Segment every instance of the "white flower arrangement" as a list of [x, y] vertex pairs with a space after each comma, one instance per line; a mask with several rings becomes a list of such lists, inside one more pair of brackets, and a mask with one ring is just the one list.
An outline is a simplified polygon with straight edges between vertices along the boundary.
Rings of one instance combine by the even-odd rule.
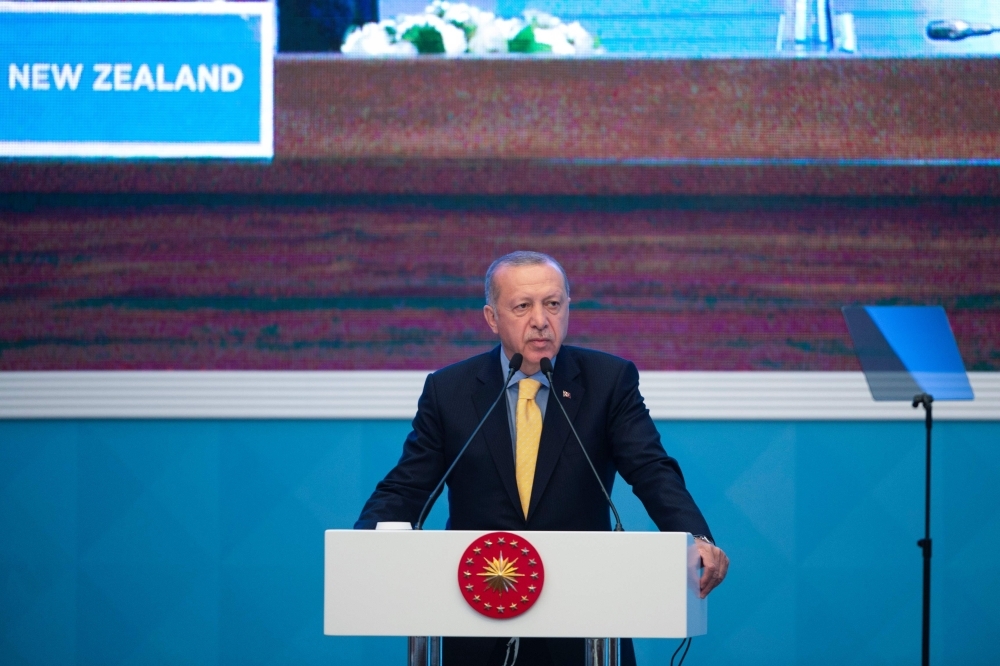
[[447, 54], [542, 53], [556, 55], [584, 55], [602, 52], [599, 42], [577, 22], [566, 24], [553, 15], [535, 10], [526, 10], [521, 18], [504, 19], [470, 5], [442, 0], [434, 0], [422, 14], [404, 15], [354, 28], [346, 37], [341, 50], [346, 54], [373, 56], [410, 56], [418, 54]]

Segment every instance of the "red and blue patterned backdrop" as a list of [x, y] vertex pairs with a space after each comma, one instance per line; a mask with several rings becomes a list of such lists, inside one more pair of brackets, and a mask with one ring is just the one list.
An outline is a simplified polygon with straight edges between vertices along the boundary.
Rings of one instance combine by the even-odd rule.
[[533, 249], [550, 253], [563, 263], [571, 277], [573, 302], [569, 341], [633, 358], [641, 369], [767, 370], [859, 370], [839, 308], [846, 304], [941, 304], [946, 308], [969, 370], [1000, 370], [1000, 204], [991, 200], [730, 198], [262, 198], [65, 198], [5, 201], [0, 239], [0, 370], [85, 369], [423, 369], [439, 367], [490, 347], [494, 341], [482, 320], [482, 276], [491, 259], [513, 249]]

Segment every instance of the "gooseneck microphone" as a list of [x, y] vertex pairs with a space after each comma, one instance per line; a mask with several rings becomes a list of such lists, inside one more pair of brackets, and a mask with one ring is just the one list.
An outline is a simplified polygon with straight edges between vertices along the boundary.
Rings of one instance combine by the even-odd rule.
[[555, 401], [558, 405], [595, 477], [602, 492], [615, 517], [616, 524], [613, 531], [620, 532], [624, 532], [619, 515], [603, 483], [572, 422], [565, 408], [555, 392], [555, 387], [553, 377], [553, 367], [551, 361], [548, 357], [543, 357], [540, 362], [540, 368], [544, 375], [548, 378], [551, 390], [556, 397]]
[[523, 360], [522, 354], [516, 352], [509, 361], [509, 370], [500, 392], [480, 421], [440, 480], [426, 501], [414, 526], [413, 530], [421, 530], [427, 514], [441, 492], [445, 483], [458, 462], [498, 403], [503, 396], [513, 375], [519, 370]]
[[1000, 29], [988, 23], [972, 23], [960, 20], [936, 20], [927, 24], [926, 33], [929, 39], [936, 40], [958, 41], [973, 36], [979, 36], [992, 34]]

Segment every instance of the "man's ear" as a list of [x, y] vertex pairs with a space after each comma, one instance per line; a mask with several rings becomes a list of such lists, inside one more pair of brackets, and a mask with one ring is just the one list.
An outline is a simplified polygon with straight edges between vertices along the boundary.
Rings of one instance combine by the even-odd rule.
[[498, 334], [498, 327], [496, 319], [496, 314], [493, 308], [487, 304], [483, 308], [484, 317], [488, 325], [494, 334]]

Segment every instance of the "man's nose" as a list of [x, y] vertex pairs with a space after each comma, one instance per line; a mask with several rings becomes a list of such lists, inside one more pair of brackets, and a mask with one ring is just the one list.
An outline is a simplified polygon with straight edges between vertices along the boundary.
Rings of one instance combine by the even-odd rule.
[[533, 328], [543, 329], [547, 326], [548, 322], [543, 306], [540, 304], [535, 304], [531, 309], [530, 323]]

